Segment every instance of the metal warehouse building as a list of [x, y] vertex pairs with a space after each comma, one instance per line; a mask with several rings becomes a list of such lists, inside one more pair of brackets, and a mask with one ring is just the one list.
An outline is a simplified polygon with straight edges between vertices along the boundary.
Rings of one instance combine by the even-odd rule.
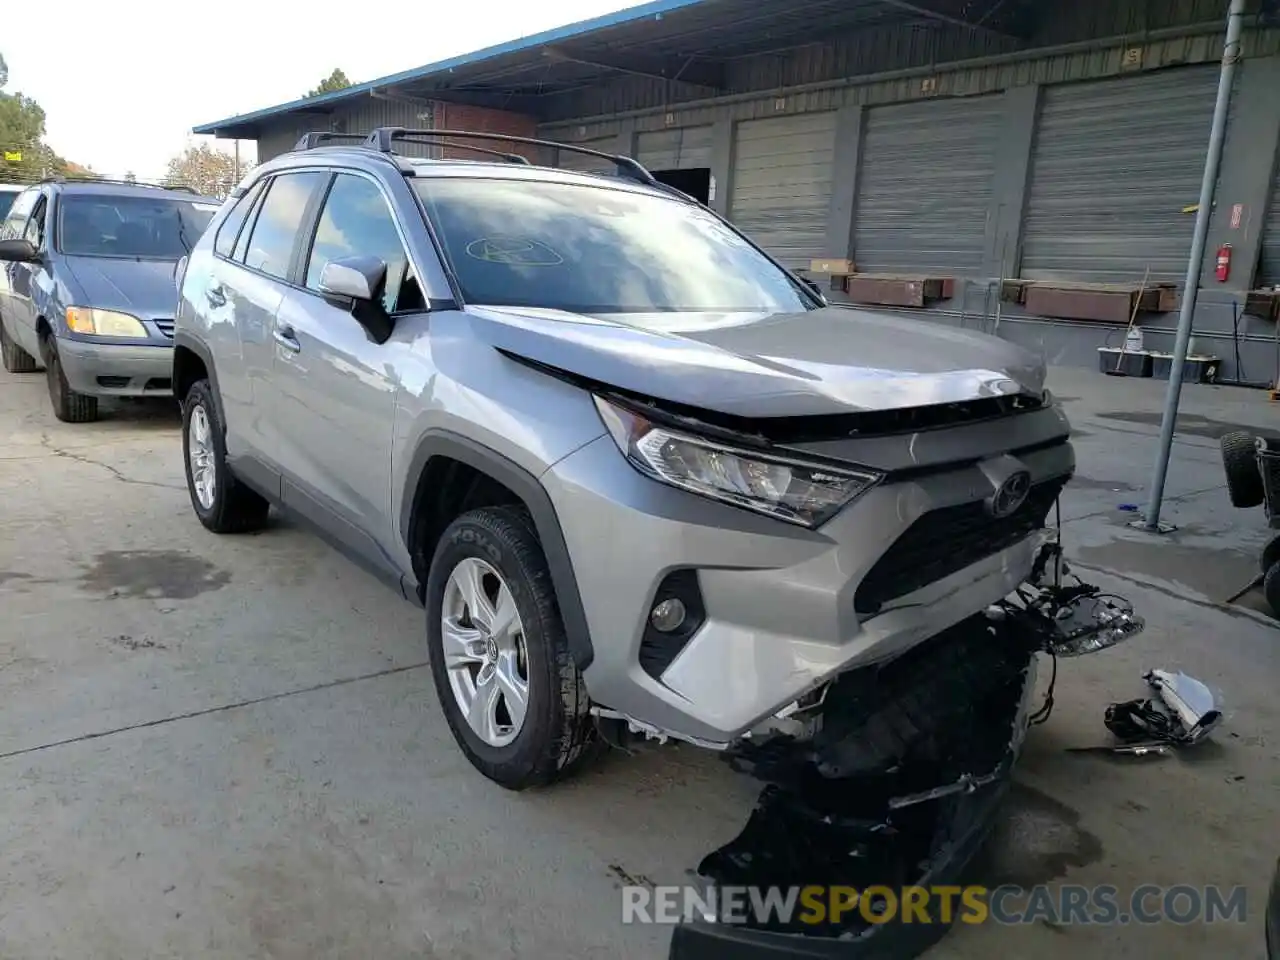
[[[288, 150], [304, 131], [360, 133], [381, 125], [474, 129], [528, 135], [632, 154], [666, 181], [700, 197], [792, 268], [831, 275], [832, 299], [920, 310], [941, 322], [984, 329], [1044, 351], [1052, 362], [1093, 365], [1100, 345], [1118, 345], [1135, 310], [1149, 349], [1170, 350], [1191, 241], [1223, 53], [1227, 0], [767, 0], [658, 0], [652, 3], [326, 94], [203, 125], [194, 132], [256, 141], [261, 160]], [[1219, 356], [1225, 375], [1270, 381], [1276, 372], [1278, 294], [1263, 289], [1280, 283], [1280, 2], [1251, 0], [1235, 82], [1194, 332], [1198, 351]], [[556, 150], [541, 161], [581, 167], [585, 158]], [[1230, 260], [1224, 276], [1217, 271], [1219, 254]]]

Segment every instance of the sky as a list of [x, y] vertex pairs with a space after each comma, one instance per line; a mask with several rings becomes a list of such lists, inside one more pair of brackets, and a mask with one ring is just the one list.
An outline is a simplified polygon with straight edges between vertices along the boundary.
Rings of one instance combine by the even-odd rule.
[[[0, 50], [10, 69], [6, 93], [21, 92], [35, 99], [46, 111], [46, 141], [60, 155], [104, 175], [158, 179], [164, 175], [169, 159], [190, 144], [212, 139], [190, 136], [191, 127], [302, 97], [337, 66], [354, 82], [361, 82], [634, 5], [638, 0], [553, 0], [549, 3], [490, 0], [474, 19], [461, 14], [468, 6], [438, 3], [366, 5], [328, 0], [289, 3], [284, 0], [221, 0], [209, 8], [180, 8], [168, 0], [65, 0], [59, 5], [56, 30], [46, 37], [24, 30], [2, 32]], [[252, 147], [246, 143], [242, 156], [252, 160]], [[216, 141], [228, 150], [232, 141]]]

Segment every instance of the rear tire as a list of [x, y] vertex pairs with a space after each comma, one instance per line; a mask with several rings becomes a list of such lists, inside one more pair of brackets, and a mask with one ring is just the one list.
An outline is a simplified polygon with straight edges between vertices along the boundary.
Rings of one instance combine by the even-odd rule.
[[56, 339], [52, 336], [47, 336], [44, 342], [46, 376], [49, 394], [55, 417], [62, 422], [71, 423], [85, 423], [97, 421], [99, 412], [97, 398], [75, 392], [70, 386], [62, 369], [57, 350]]
[[[478, 771], [505, 788], [516, 790], [549, 784], [570, 774], [590, 754], [597, 741], [582, 677], [571, 657], [549, 570], [530, 516], [522, 506], [498, 506], [474, 510], [455, 519], [441, 537], [428, 574], [425, 591], [428, 649], [436, 690], [447, 721], [459, 747]], [[503, 608], [501, 589], [508, 591], [517, 615], [518, 645], [523, 654], [525, 702], [517, 723], [509, 708], [493, 726], [507, 728], [505, 735], [485, 738], [468, 718], [453, 685], [459, 682], [458, 671], [475, 669], [472, 681], [476, 701], [482, 699], [480, 657], [461, 667], [451, 640], [451, 658], [446, 661], [444, 616], [447, 588], [453, 610], [455, 573], [478, 560], [495, 608]], [[478, 637], [490, 636], [470, 618], [470, 604], [459, 620]], [[474, 642], [481, 652], [487, 647], [484, 638]], [[499, 642], [487, 645], [498, 658]], [[509, 682], [501, 692], [505, 704]]]
[[[266, 523], [270, 507], [270, 502], [235, 478], [226, 464], [225, 441], [210, 382], [202, 379], [191, 386], [182, 404], [183, 454], [188, 490], [193, 508], [201, 523], [210, 531], [220, 534], [237, 534], [261, 529]], [[193, 447], [201, 470], [198, 475], [193, 465]], [[197, 480], [207, 481], [208, 485], [198, 489]], [[193, 437], [193, 423], [197, 436]]]
[[1268, 569], [1263, 582], [1263, 589], [1264, 597], [1274, 615], [1280, 617], [1280, 563], [1275, 563]]
[[1246, 431], [1234, 431], [1221, 437], [1220, 444], [1229, 498], [1233, 506], [1239, 508], [1253, 508], [1264, 502], [1264, 490], [1258, 464], [1254, 435]]
[[12, 373], [29, 373], [38, 371], [38, 365], [35, 359], [10, 339], [4, 326], [3, 320], [0, 320], [0, 358], [6, 371]]

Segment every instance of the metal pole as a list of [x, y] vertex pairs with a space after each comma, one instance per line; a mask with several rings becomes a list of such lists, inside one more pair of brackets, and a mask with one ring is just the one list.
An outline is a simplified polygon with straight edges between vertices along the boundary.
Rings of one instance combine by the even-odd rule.
[[1143, 525], [1148, 531], [1160, 531], [1159, 521], [1175, 430], [1185, 362], [1187, 356], [1224, 140], [1235, 69], [1240, 57], [1240, 44], [1246, 0], [1231, 0], [1228, 15], [1227, 33], [1215, 109], [1202, 182], [1191, 253], [1188, 264], [1162, 422], [1159, 451], [1150, 488], [1151, 494]]

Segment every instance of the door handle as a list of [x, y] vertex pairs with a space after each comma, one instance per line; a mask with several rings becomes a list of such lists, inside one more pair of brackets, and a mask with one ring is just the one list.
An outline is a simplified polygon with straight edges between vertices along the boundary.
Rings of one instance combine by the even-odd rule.
[[207, 300], [212, 307], [219, 307], [224, 306], [227, 302], [224, 289], [221, 285], [213, 284], [208, 287], [206, 291], [206, 296]]
[[301, 349], [301, 344], [296, 338], [295, 332], [291, 326], [277, 326], [273, 333], [273, 337], [278, 344], [293, 353], [298, 353]]

